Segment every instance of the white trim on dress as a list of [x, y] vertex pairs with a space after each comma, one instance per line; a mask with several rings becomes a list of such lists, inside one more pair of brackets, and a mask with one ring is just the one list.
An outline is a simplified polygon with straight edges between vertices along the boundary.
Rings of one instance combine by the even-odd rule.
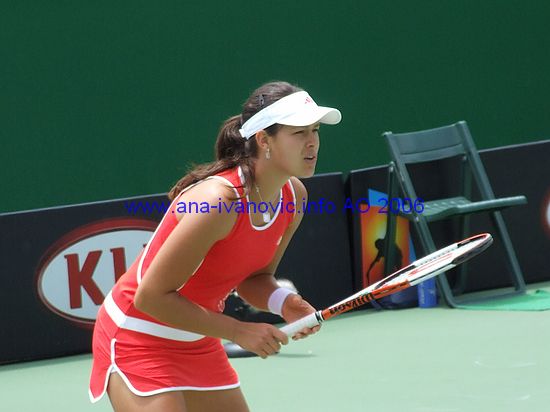
[[105, 377], [105, 383], [102, 392], [96, 397], [94, 397], [90, 389], [88, 390], [89, 398], [92, 404], [97, 402], [105, 395], [111, 373], [118, 373], [130, 391], [137, 396], [150, 396], [173, 391], [183, 391], [187, 390], [198, 391], [209, 391], [233, 389], [240, 387], [240, 382], [235, 383], [235, 384], [211, 387], [205, 387], [183, 386], [162, 388], [151, 391], [143, 392], [145, 391], [140, 391], [134, 387], [126, 376], [116, 364], [115, 347], [116, 339], [111, 339], [111, 364], [107, 370]]
[[186, 331], [181, 329], [171, 327], [126, 315], [118, 306], [114, 300], [111, 291], [104, 300], [104, 307], [108, 315], [111, 319], [120, 329], [124, 329], [142, 333], [166, 339], [187, 342], [192, 342], [197, 341], [205, 337], [204, 335]]

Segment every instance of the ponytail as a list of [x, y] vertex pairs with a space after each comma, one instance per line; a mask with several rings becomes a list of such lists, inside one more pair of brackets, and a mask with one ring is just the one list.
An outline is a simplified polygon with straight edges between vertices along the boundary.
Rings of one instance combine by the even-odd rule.
[[208, 177], [219, 173], [247, 162], [250, 157], [246, 152], [246, 147], [247, 141], [241, 137], [239, 130], [241, 126], [241, 116], [237, 115], [226, 120], [220, 129], [215, 146], [215, 161], [205, 164], [197, 165], [178, 181], [170, 191], [168, 197], [172, 200], [178, 196], [181, 191], [187, 187]]
[[[241, 166], [244, 178], [245, 195], [250, 192], [254, 179], [254, 166], [258, 153], [258, 147], [255, 138], [244, 139], [241, 135], [239, 130], [243, 123], [259, 111], [283, 97], [301, 90], [295, 86], [285, 82], [272, 82], [262, 86], [255, 91], [244, 104], [242, 115], [233, 116], [226, 120], [219, 131], [215, 146], [215, 162], [197, 165], [175, 184], [168, 194], [170, 200], [174, 199], [187, 187], [206, 178], [237, 166]], [[275, 135], [279, 129], [281, 125], [275, 124], [264, 130], [270, 135]]]

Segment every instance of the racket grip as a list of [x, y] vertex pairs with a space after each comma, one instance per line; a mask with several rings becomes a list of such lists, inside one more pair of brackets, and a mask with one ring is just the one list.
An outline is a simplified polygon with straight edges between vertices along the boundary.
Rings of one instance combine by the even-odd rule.
[[310, 328], [321, 324], [321, 320], [320, 316], [317, 311], [296, 321], [286, 325], [280, 329], [283, 332], [288, 336], [291, 337], [301, 330], [305, 328]]

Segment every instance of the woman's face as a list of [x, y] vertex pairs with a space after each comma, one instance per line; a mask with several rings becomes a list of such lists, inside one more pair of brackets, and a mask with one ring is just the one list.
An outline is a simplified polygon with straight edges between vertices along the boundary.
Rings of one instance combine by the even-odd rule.
[[319, 146], [319, 122], [308, 126], [290, 126], [282, 125], [279, 130], [273, 138], [270, 145], [271, 159], [281, 170], [290, 176], [303, 177], [310, 177], [314, 174]]

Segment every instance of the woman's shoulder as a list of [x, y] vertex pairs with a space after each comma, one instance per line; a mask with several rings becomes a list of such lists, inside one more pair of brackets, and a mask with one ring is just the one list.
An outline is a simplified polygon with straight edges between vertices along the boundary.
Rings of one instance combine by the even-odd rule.
[[307, 190], [303, 182], [296, 177], [292, 176], [289, 180], [290, 183], [293, 191], [294, 191], [296, 200], [300, 200], [303, 199], [307, 199]]
[[242, 187], [244, 180], [243, 172], [239, 166], [234, 167], [230, 168], [211, 176], [210, 175], [210, 179], [224, 180], [232, 186], [235, 187]]
[[230, 200], [235, 198], [235, 189], [233, 185], [229, 185], [224, 179], [209, 178], [197, 183], [193, 187], [181, 194], [180, 200], [192, 200], [200, 203], [205, 202], [213, 204], [222, 201]]
[[[230, 208], [226, 213], [222, 205], [226, 205], [235, 201], [235, 188], [228, 185], [225, 181], [218, 179], [205, 179], [182, 193], [177, 199], [177, 203], [175, 206], [177, 210], [194, 211], [200, 211], [195, 213], [206, 214], [211, 216], [204, 216], [212, 219], [217, 220], [221, 223], [226, 220], [228, 224], [232, 224], [236, 220], [236, 216]], [[183, 214], [177, 213], [178, 220], [181, 220]]]

